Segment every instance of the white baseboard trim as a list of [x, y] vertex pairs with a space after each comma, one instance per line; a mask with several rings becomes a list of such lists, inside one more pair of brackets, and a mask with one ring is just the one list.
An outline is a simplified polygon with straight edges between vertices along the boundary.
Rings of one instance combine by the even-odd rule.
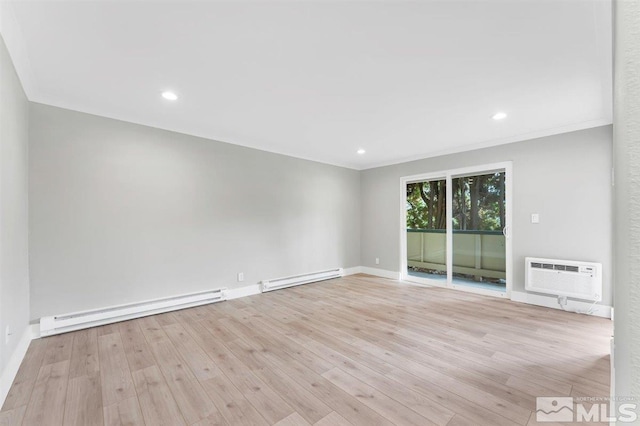
[[355, 267], [347, 268], [343, 268], [343, 276], [355, 275], [356, 274], [362, 273], [362, 268], [361, 266], [357, 266]]
[[386, 278], [394, 280], [400, 280], [400, 272], [392, 271], [381, 269], [362, 266], [360, 269], [361, 273], [372, 275], [379, 277]]
[[32, 340], [35, 339], [42, 337], [40, 333], [40, 325], [36, 323], [34, 323], [29, 326], [31, 330]]
[[[511, 291], [511, 300], [517, 302], [525, 303], [555, 309], [562, 310], [557, 301], [557, 297], [517, 291]], [[566, 310], [574, 312], [585, 312], [591, 307], [592, 303], [569, 299], [567, 302]], [[611, 318], [612, 312], [612, 307], [603, 305], [596, 304], [593, 308], [593, 313], [590, 315], [607, 318]]]
[[261, 294], [261, 289], [260, 284], [255, 284], [251, 285], [232, 289], [228, 289], [225, 291], [226, 299], [229, 300], [250, 296], [258, 294]]
[[3, 371], [0, 377], [0, 408], [3, 405], [26, 353], [32, 339], [37, 337], [38, 329], [38, 325], [28, 325], [25, 329], [20, 338], [20, 340]]

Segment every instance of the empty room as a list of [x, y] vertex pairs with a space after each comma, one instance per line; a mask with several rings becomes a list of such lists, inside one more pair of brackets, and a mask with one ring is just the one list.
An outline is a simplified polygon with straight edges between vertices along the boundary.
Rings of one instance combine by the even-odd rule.
[[0, 0], [0, 426], [231, 425], [323, 426], [420, 425], [477, 426], [597, 424], [640, 424], [640, 113], [640, 0], [212, 0]]

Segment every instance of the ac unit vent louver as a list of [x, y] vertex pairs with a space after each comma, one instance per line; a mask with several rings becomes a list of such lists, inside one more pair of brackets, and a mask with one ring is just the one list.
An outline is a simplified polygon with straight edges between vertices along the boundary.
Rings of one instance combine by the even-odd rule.
[[551, 270], [562, 271], [576, 272], [580, 272], [580, 267], [572, 265], [554, 264], [547, 263], [531, 262], [530, 265], [531, 268]]

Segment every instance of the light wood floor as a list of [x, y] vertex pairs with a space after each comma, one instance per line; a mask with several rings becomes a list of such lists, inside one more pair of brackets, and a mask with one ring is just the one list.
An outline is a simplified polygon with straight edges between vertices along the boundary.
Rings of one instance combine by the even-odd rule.
[[409, 286], [370, 276], [359, 275], [46, 338], [33, 341], [0, 414], [0, 424], [49, 425], [215, 425], [317, 425], [324, 426], [392, 424], [401, 425], [535, 425], [535, 396], [608, 396], [611, 321], [450, 290]]

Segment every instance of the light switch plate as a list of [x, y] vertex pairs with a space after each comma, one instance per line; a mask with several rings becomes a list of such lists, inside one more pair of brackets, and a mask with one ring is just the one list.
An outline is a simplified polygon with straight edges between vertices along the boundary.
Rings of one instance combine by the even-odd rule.
[[531, 214], [531, 223], [536, 224], [540, 223], [540, 215], [536, 213], [532, 213], [534, 214]]

